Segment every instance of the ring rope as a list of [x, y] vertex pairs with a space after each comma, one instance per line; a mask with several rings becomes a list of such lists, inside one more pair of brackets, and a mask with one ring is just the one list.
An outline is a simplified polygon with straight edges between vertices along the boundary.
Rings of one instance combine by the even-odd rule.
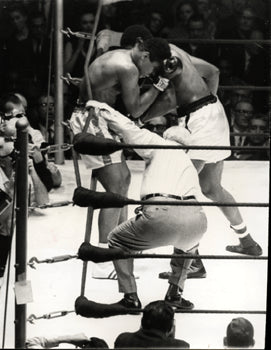
[[[136, 253], [125, 253], [124, 259], [134, 258], [135, 259], [170, 259], [174, 258], [179, 259], [196, 259], [194, 258], [210, 260], [212, 259], [215, 260], [268, 260], [268, 256], [243, 256], [235, 255], [237, 256], [225, 255], [211, 255], [179, 254], [166, 254], [144, 253], [140, 254]], [[50, 263], [49, 264], [66, 261], [73, 259], [78, 259], [78, 254], [74, 255], [65, 255], [57, 256], [50, 258], [40, 260], [35, 256], [30, 259], [27, 265], [34, 269], [36, 269], [35, 263], [36, 264]], [[120, 259], [120, 257], [117, 258]]]
[[141, 258], [153, 258], [162, 259], [171, 258], [194, 259], [196, 258], [210, 260], [210, 259], [219, 260], [268, 260], [268, 256], [244, 256], [216, 255], [205, 255], [185, 254], [171, 254], [173, 255], [165, 254], [146, 254], [142, 253], [144, 254], [127, 254], [128, 258], [140, 259]]
[[234, 86], [226, 85], [219, 85], [218, 89], [223, 90], [230, 90], [230, 91], [234, 89], [247, 90], [264, 91], [269, 91], [271, 90], [271, 86], [262, 86], [244, 85], [232, 85]]
[[[189, 145], [183, 146], [185, 145], [151, 145], [147, 144], [143, 145], [129, 144], [121, 144], [123, 148], [147, 149], [176, 149], [200, 149], [207, 150], [205, 149], [218, 150], [240, 150], [251, 151], [268, 150], [271, 148], [267, 146], [211, 146]], [[65, 151], [69, 149], [75, 145], [71, 144], [65, 143], [60, 145], [56, 144], [57, 145], [51, 145], [47, 147], [40, 149], [40, 151], [48, 151], [48, 153], [54, 153], [60, 151]], [[251, 134], [253, 133], [231, 133], [232, 136], [269, 136], [269, 133], [260, 133], [262, 134], [257, 133]]]
[[[265, 315], [267, 311], [261, 310], [228, 310], [216, 309], [212, 310], [208, 309], [199, 309], [189, 310], [177, 309], [173, 307], [175, 313], [198, 314], [258, 314]], [[32, 323], [30, 324], [35, 324], [35, 322], [33, 321], [44, 319], [48, 320], [65, 316], [69, 314], [69, 313], [73, 313], [76, 311], [72, 310], [68, 310], [70, 311], [56, 311], [41, 315], [42, 316], [37, 316], [34, 314], [29, 315], [28, 319], [27, 317], [27, 322]], [[144, 311], [144, 309], [136, 309], [127, 308], [127, 314], [140, 313]]]
[[271, 45], [271, 40], [263, 39], [198, 39], [172, 38], [168, 38], [168, 40], [172, 43], [176, 42], [177, 43], [193, 43], [212, 44], [250, 44], [255, 43], [262, 44]]
[[266, 311], [258, 310], [236, 310], [207, 310], [203, 309], [189, 310], [185, 310], [175, 309], [175, 313], [193, 313], [197, 314], [201, 313], [212, 314], [266, 314]]
[[123, 144], [117, 143], [123, 148], [144, 149], [179, 149], [190, 150], [188, 149], [197, 150], [239, 150], [250, 151], [269, 150], [270, 148], [271, 147], [263, 146], [265, 147], [253, 146], [208, 146], [192, 145], [188, 146], [180, 145], [154, 145], [144, 144], [140, 145], [136, 144]]
[[269, 207], [269, 203], [265, 203], [241, 202], [230, 203], [224, 202], [204, 202], [196, 201], [198, 202], [190, 201], [159, 201], [148, 201], [136, 200], [128, 199], [126, 204], [130, 204], [149, 205], [162, 205], [183, 206], [207, 206], [228, 207]]

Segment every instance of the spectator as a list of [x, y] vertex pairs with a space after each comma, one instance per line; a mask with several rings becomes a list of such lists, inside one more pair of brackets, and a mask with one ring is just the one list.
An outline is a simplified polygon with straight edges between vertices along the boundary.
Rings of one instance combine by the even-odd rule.
[[[34, 171], [36, 172], [42, 184], [47, 189], [44, 192], [44, 200], [48, 201], [48, 192], [54, 187], [59, 187], [61, 183], [61, 175], [59, 171], [55, 166], [49, 165], [46, 155], [39, 150], [44, 144], [44, 139], [40, 131], [33, 128], [29, 125], [28, 127], [29, 139], [29, 152], [30, 156], [33, 161], [33, 168], [31, 165], [30, 169], [31, 173], [35, 175]], [[8, 94], [2, 98], [2, 110], [3, 110], [5, 119], [2, 127], [2, 131], [5, 136], [16, 136], [16, 129], [15, 125], [18, 119], [24, 115], [24, 109], [20, 99], [16, 95], [12, 94]], [[41, 205], [40, 201], [44, 201], [40, 198], [38, 205]], [[39, 194], [39, 191], [35, 192]]]
[[225, 97], [224, 102], [224, 106], [227, 117], [230, 125], [232, 125], [232, 121], [234, 117], [233, 114], [234, 107], [238, 101], [243, 100], [247, 100], [252, 103], [253, 99], [253, 94], [251, 90], [245, 89], [245, 84], [242, 80], [236, 79], [232, 79], [230, 86], [231, 85], [241, 86], [244, 85], [244, 89], [240, 88], [238, 89], [234, 89], [229, 92], [228, 97], [226, 97], [226, 92], [224, 96]]
[[6, 81], [7, 85], [6, 88], [10, 91], [11, 86], [19, 91], [24, 91], [32, 71], [32, 60], [30, 56], [31, 48], [31, 42], [29, 37], [30, 31], [28, 25], [28, 17], [25, 7], [16, 5], [8, 8], [8, 13], [11, 24], [13, 28], [13, 32], [11, 36], [7, 39], [5, 44], [6, 48], [6, 61], [7, 65], [6, 70]]
[[21, 6], [14, 6], [9, 9], [9, 14], [14, 30], [13, 34], [6, 42], [6, 59], [7, 63], [6, 70], [6, 90], [11, 91], [19, 91], [23, 93], [31, 105], [33, 100], [41, 93], [42, 89], [46, 87], [48, 80], [49, 48], [49, 40], [46, 35], [46, 24], [44, 16], [41, 12], [36, 12], [32, 14], [29, 19], [25, 9]]
[[[229, 18], [229, 21], [224, 29], [218, 28], [216, 38], [221, 39], [249, 39], [252, 32], [255, 28], [255, 15], [254, 11], [250, 8], [245, 8], [234, 18]], [[242, 61], [241, 57], [243, 57], [244, 53], [244, 44], [222, 44], [224, 45], [219, 45], [222, 57], [226, 57], [231, 58], [233, 67], [233, 75], [242, 79], [243, 79], [242, 71], [240, 65]]]
[[150, 31], [154, 37], [162, 37], [164, 38], [168, 36], [167, 31], [167, 30], [165, 27], [165, 20], [164, 16], [162, 12], [158, 10], [152, 10], [149, 14], [147, 21], [146, 26]]
[[[233, 69], [231, 59], [226, 57], [221, 57], [221, 55], [218, 59], [217, 66], [220, 72], [219, 80], [220, 86], [227, 85], [233, 85], [233, 81], [234, 77], [233, 76]], [[229, 94], [227, 90], [224, 90], [219, 87], [218, 90], [218, 95], [224, 107], [228, 101], [227, 102], [228, 96]]]
[[[201, 58], [211, 63], [216, 64], [218, 57], [218, 52], [216, 46], [209, 44], [188, 43], [186, 44], [178, 45], [188, 53], [193, 56]], [[208, 35], [205, 21], [203, 17], [199, 15], [194, 15], [189, 18], [187, 27], [188, 29], [188, 33], [189, 39], [208, 39]]]
[[[188, 0], [183, 0], [177, 5], [176, 10], [176, 16], [175, 23], [174, 27], [170, 30], [168, 34], [169, 40], [170, 42], [170, 39], [176, 39], [178, 38], [183, 39], [188, 38], [188, 30], [187, 26], [189, 18], [195, 13], [195, 9], [193, 4], [192, 1]], [[179, 46], [177, 42], [175, 43]]]
[[[48, 82], [48, 70], [50, 50], [50, 42], [47, 36], [46, 31], [46, 20], [42, 12], [33, 12], [30, 17], [30, 35], [32, 43], [32, 47], [34, 66], [34, 80], [36, 83], [36, 89], [39, 83], [38, 89], [35, 93], [36, 97], [44, 89], [46, 89]], [[53, 63], [53, 57], [52, 60]]]
[[[255, 114], [250, 120], [249, 127], [249, 131], [254, 135], [251, 135], [247, 136], [247, 146], [258, 146], [268, 147], [269, 145], [269, 137], [262, 134], [267, 133], [268, 133], [269, 128], [268, 127], [268, 119], [266, 115], [262, 114]], [[269, 160], [270, 158], [269, 152], [264, 150], [262, 151], [256, 151], [249, 153], [247, 159], [250, 160]]]
[[249, 39], [252, 30], [255, 29], [256, 21], [256, 17], [255, 13], [253, 9], [248, 7], [243, 7], [237, 11], [231, 16], [225, 19], [225, 21], [221, 21], [218, 25], [216, 37], [223, 39]]
[[[35, 129], [39, 129], [44, 139], [50, 144], [54, 144], [54, 134], [55, 130], [54, 126], [55, 110], [54, 97], [50, 95], [48, 97], [46, 92], [45, 94], [40, 95], [38, 99], [37, 104], [31, 111], [31, 115], [29, 118], [31, 126], [35, 128]], [[48, 118], [47, 115], [47, 107], [48, 109]]]
[[[12, 206], [13, 198], [14, 176], [14, 164], [15, 160], [14, 145], [12, 141], [4, 139], [7, 137], [16, 136], [16, 129], [15, 125], [18, 119], [22, 116], [23, 108], [19, 98], [15, 95], [10, 95], [3, 98], [3, 109], [6, 113], [3, 114], [0, 126], [0, 203], [1, 207], [0, 212], [0, 278], [3, 277], [7, 258], [10, 250], [12, 231]], [[31, 195], [29, 203], [33, 206], [47, 204], [49, 201], [48, 193], [46, 185], [50, 183], [50, 172], [44, 172], [44, 178], [46, 182], [44, 184], [38, 174], [42, 168], [43, 159], [41, 153], [34, 147], [32, 147], [32, 156], [28, 163], [31, 188]], [[33, 162], [37, 163], [35, 168]]]
[[[234, 107], [233, 114], [233, 118], [231, 127], [231, 131], [237, 133], [243, 133], [248, 132], [249, 124], [254, 112], [254, 110], [253, 106], [249, 101], [241, 100], [242, 101], [238, 101]], [[232, 137], [231, 138], [231, 145], [234, 146], [244, 146], [246, 143], [246, 136], [234, 136]], [[233, 151], [231, 157], [231, 159], [242, 159], [245, 155], [240, 151]]]
[[144, 308], [141, 323], [141, 327], [138, 331], [131, 333], [126, 332], [119, 335], [115, 341], [114, 348], [182, 348], [189, 349], [190, 347], [188, 343], [182, 340], [175, 338], [175, 329], [174, 310], [166, 301], [155, 301], [150, 303]]
[[[243, 60], [241, 69], [241, 73], [243, 73], [243, 80], [247, 82], [248, 84], [253, 85], [267, 85], [268, 83], [269, 62], [268, 53], [260, 43], [254, 43], [245, 45], [244, 54], [245, 57], [239, 57], [239, 60]], [[262, 31], [254, 29], [250, 34], [249, 40], [264, 40], [264, 34]]]
[[[270, 80], [269, 67], [269, 56], [268, 51], [266, 47], [259, 43], [255, 43], [246, 45], [245, 46], [244, 53], [244, 57], [239, 57], [239, 61], [240, 72], [243, 73], [243, 80], [249, 85], [255, 85], [262, 86], [269, 85]], [[268, 93], [261, 91], [255, 91], [254, 93], [253, 100], [254, 106], [259, 110], [263, 112], [267, 111], [268, 97]], [[260, 40], [264, 39], [264, 33], [261, 31], [256, 29], [251, 32], [250, 37], [251, 40]], [[235, 68], [238, 67], [237, 61], [236, 64]]]
[[59, 336], [53, 337], [36, 337], [27, 339], [25, 345], [26, 349], [45, 349], [57, 347], [61, 344], [71, 344], [75, 346], [81, 348], [89, 349], [94, 348], [108, 348], [107, 343], [102, 339], [94, 337], [88, 338], [85, 334], [81, 333], [80, 334], [68, 335]]
[[214, 11], [215, 9], [213, 8], [211, 0], [196, 0], [196, 10], [199, 15], [203, 17], [206, 24], [206, 29], [207, 37], [211, 39], [215, 38], [216, 28], [216, 14]]
[[[5, 142], [4, 137], [0, 135], [0, 280], [4, 275], [5, 267], [9, 251], [10, 251], [11, 237], [11, 228], [12, 212], [13, 190], [13, 159], [11, 155], [13, 148], [13, 144], [11, 147], [9, 143]], [[2, 134], [2, 129], [0, 125], [0, 134]], [[0, 285], [1, 288], [1, 282]]]
[[253, 347], [255, 342], [253, 336], [254, 338], [254, 330], [253, 326], [250, 321], [242, 317], [240, 317], [232, 320], [227, 327], [226, 336], [224, 339], [224, 345], [229, 348], [236, 347], [240, 348], [238, 347], [244, 348]]
[[[70, 73], [71, 77], [82, 78], [84, 74], [84, 68], [85, 60], [87, 53], [90, 41], [85, 39], [73, 37], [67, 41], [64, 48], [64, 73]], [[87, 33], [92, 33], [94, 25], [95, 17], [95, 12], [89, 10], [83, 12], [79, 15], [78, 26], [78, 30]], [[68, 87], [71, 91], [73, 98], [72, 97], [74, 103], [78, 96], [78, 88], [72, 84]], [[89, 63], [93, 61], [96, 55], [96, 49], [94, 45], [94, 49]]]
[[119, 13], [119, 8], [118, 3], [109, 3], [102, 6], [102, 10], [99, 25], [100, 29], [110, 29], [114, 31], [122, 31], [123, 29], [120, 22], [121, 22], [118, 15]]

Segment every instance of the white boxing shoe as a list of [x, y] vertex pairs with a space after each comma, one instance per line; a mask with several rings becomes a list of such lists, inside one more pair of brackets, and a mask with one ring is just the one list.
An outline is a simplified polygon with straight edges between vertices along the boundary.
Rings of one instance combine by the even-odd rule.
[[[109, 262], [97, 263], [93, 266], [92, 273], [92, 278], [99, 279], [117, 280], [117, 275], [116, 271], [112, 262], [111, 261]], [[140, 277], [136, 276], [135, 275], [135, 279], [137, 279]]]

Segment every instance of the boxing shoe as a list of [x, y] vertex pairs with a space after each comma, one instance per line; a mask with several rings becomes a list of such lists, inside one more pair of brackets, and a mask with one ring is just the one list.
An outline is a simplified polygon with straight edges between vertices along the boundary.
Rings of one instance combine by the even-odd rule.
[[240, 244], [238, 245], [232, 245], [226, 246], [226, 250], [230, 252], [248, 255], [255, 256], [259, 256], [263, 254], [262, 249], [259, 244], [254, 241], [250, 235], [251, 234], [249, 234], [242, 238], [239, 238]]
[[175, 294], [177, 295], [171, 296], [167, 295], [165, 299], [165, 300], [169, 305], [178, 310], [191, 310], [194, 308], [194, 304], [188, 300], [184, 299], [180, 294]]
[[132, 313], [135, 314], [139, 314], [138, 308], [140, 310], [142, 307], [141, 303], [137, 295], [137, 293], [126, 293], [125, 295], [124, 293], [124, 298], [120, 300], [117, 304], [129, 309], [134, 309], [136, 310]]
[[202, 266], [197, 266], [191, 265], [190, 267], [187, 275], [187, 279], [196, 278], [206, 278], [207, 274], [205, 268], [202, 263]]
[[117, 280], [117, 274], [115, 270], [112, 262], [106, 262], [104, 263], [99, 263], [94, 265], [92, 271], [92, 278], [97, 279], [102, 279]]
[[[93, 266], [92, 273], [92, 278], [96, 279], [100, 279], [117, 280], [117, 274], [112, 262], [106, 262], [102, 263], [98, 263]], [[139, 276], [135, 275], [134, 277], [135, 279], [139, 279]]]

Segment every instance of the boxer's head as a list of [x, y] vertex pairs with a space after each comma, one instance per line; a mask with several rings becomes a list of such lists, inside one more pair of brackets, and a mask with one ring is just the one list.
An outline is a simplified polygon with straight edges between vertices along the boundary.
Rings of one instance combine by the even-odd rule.
[[136, 54], [139, 58], [138, 63], [138, 67], [140, 71], [141, 75], [145, 76], [149, 75], [154, 71], [161, 71], [163, 68], [163, 64], [164, 60], [169, 59], [171, 56], [170, 48], [168, 43], [165, 39], [159, 38], [152, 38], [145, 40], [138, 38], [136, 43], [133, 49]]
[[148, 75], [155, 69], [161, 69], [164, 60], [170, 58], [170, 48], [168, 43], [165, 39], [159, 38], [154, 38], [149, 30], [145, 27], [141, 25], [134, 25], [127, 27], [122, 36], [120, 44], [122, 48], [128, 49], [132, 49], [132, 56], [135, 63], [139, 69], [141, 75]]

